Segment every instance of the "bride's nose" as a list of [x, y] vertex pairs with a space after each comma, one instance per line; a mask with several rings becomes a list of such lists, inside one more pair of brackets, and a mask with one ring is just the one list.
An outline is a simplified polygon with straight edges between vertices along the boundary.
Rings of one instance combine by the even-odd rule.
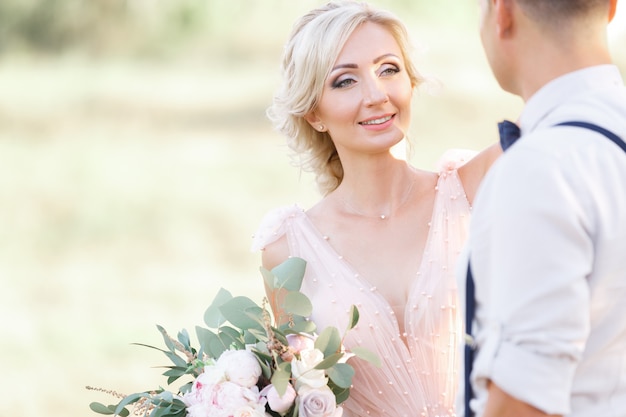
[[381, 82], [377, 77], [373, 77], [362, 82], [363, 101], [366, 106], [373, 106], [378, 105], [384, 103], [388, 101], [388, 97], [387, 92]]

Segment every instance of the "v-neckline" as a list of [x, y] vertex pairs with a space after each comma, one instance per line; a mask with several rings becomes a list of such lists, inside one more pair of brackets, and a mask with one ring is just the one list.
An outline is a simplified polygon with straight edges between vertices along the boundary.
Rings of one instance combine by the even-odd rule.
[[[432, 241], [433, 228], [432, 224], [434, 219], [439, 194], [437, 191], [433, 205], [433, 210], [430, 217], [429, 224], [430, 225], [420, 260], [415, 271], [413, 279], [407, 289], [407, 299], [402, 310], [404, 327], [401, 329], [396, 315], [393, 316], [395, 328], [402, 337], [403, 343], [408, 348], [404, 335], [409, 335], [410, 333], [406, 326], [406, 315], [409, 304], [409, 299], [413, 293], [415, 288], [419, 283], [417, 277], [420, 276], [424, 266], [425, 254], [429, 252]], [[327, 247], [352, 273], [352, 277], [360, 282], [367, 288], [375, 288], [360, 271], [355, 268], [351, 263], [340, 254], [330, 242], [328, 238], [319, 230], [305, 211], [301, 210], [300, 212], [320, 243], [322, 245]], [[382, 293], [376, 290], [375, 295], [379, 297], [383, 302], [385, 306], [394, 311], [392, 305]], [[439, 186], [440, 177], [436, 181]]]

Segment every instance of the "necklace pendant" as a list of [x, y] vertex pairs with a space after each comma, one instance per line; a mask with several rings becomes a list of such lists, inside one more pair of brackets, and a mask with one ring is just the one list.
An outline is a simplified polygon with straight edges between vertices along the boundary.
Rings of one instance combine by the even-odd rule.
[[384, 214], [382, 214], [379, 216], [381, 220], [384, 220], [388, 217]]

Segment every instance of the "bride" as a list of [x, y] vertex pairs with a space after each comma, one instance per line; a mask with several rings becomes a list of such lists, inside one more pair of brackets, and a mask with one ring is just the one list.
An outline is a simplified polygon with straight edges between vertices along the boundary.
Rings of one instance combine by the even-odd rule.
[[363, 346], [376, 353], [383, 363], [379, 368], [363, 361], [353, 361], [356, 372], [349, 399], [343, 404], [347, 416], [454, 416], [462, 325], [459, 319], [454, 271], [456, 258], [465, 240], [471, 202], [481, 178], [501, 151], [497, 143], [472, 158], [449, 157], [437, 173], [418, 169], [393, 156], [390, 149], [404, 139], [409, 126], [413, 91], [422, 80], [409, 58], [406, 29], [396, 16], [360, 2], [336, 1], [313, 10], [297, 21], [284, 50], [282, 84], [268, 113], [278, 130], [285, 134], [302, 167], [314, 172], [323, 198], [306, 211], [297, 206], [278, 208], [267, 214], [254, 238], [253, 250], [262, 250], [262, 264], [269, 270], [291, 256], [299, 256], [308, 262], [302, 290], [314, 304], [312, 319], [319, 327], [347, 328], [349, 306], [356, 305], [360, 312], [359, 325], [348, 333], [346, 347]]

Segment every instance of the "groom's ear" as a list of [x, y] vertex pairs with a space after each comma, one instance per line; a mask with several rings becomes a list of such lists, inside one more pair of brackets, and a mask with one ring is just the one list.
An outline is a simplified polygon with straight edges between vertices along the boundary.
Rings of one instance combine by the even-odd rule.
[[618, 0], [610, 0], [609, 18], [609, 22], [611, 22], [615, 16], [616, 13], [617, 3]]
[[502, 38], [510, 37], [513, 32], [514, 20], [514, 10], [519, 9], [516, 0], [487, 0], [490, 2], [490, 6], [494, 8], [494, 12], [496, 16], [497, 35]]

